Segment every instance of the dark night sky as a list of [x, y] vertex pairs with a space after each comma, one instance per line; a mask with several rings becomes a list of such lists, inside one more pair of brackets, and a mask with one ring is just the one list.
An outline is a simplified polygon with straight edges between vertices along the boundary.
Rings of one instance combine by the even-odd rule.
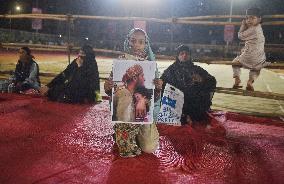
[[[143, 1], [135, 0], [0, 0], [0, 14], [7, 14], [11, 9], [13, 13], [17, 13], [14, 8], [16, 4], [22, 5], [22, 13], [31, 13], [31, 8], [36, 6], [36, 3], [43, 11], [43, 13], [64, 14], [69, 13], [73, 14], [90, 15], [119, 16], [138, 16], [162, 18], [167, 18], [172, 16], [177, 17], [209, 15], [225, 15], [229, 14], [230, 4], [230, 0], [141, 0]], [[246, 8], [253, 6], [257, 6], [262, 9], [263, 14], [284, 14], [284, 0], [234, 0], [233, 14], [244, 14]], [[75, 28], [72, 34], [78, 34], [83, 37], [86, 36], [91, 35], [95, 32], [98, 34], [104, 31], [102, 27], [106, 28], [108, 25], [108, 21], [101, 21], [82, 20], [78, 21], [75, 21]], [[50, 21], [44, 21], [43, 28], [40, 32], [56, 34], [60, 34], [66, 32], [66, 25], [64, 22]], [[24, 20], [13, 20], [12, 29], [26, 30], [31, 31], [31, 21], [26, 19]], [[122, 22], [116, 23], [119, 30], [123, 29], [128, 30], [129, 26], [129, 23]], [[9, 20], [0, 19], [0, 28], [9, 28]], [[167, 29], [167, 25], [153, 25], [153, 27], [158, 26], [163, 27], [160, 29]], [[212, 29], [207, 27], [206, 29]]]
[[[112, 16], [117, 15], [121, 16], [133, 14], [135, 16], [141, 16], [141, 9], [144, 9], [144, 14], [153, 17], [170, 17], [171, 8], [174, 15], [179, 16], [210, 15], [208, 14], [225, 14], [229, 12], [229, 4], [230, 0], [145, 0], [141, 1], [137, 0], [0, 0], [0, 13], [3, 14], [8, 13], [10, 9], [17, 4], [19, 4], [24, 8], [23, 13], [31, 13], [31, 6], [36, 6], [36, 2], [38, 2], [38, 6], [44, 10], [44, 13], [67, 13], [69, 12], [75, 14], [104, 15]], [[279, 14], [284, 13], [284, 9], [283, 0], [234, 0], [234, 12], [239, 13], [243, 12], [248, 7], [256, 5], [261, 8], [265, 14]]]

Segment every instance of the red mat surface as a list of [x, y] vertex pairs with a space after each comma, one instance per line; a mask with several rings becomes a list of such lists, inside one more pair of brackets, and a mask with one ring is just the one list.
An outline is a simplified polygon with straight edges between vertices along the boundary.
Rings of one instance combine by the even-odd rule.
[[109, 119], [108, 102], [106, 101], [98, 105], [74, 105], [49, 102], [45, 99], [12, 94], [0, 94], [0, 184], [16, 184], [37, 183], [41, 184], [58, 183], [132, 183], [231, 183], [284, 183], [284, 123], [276, 120], [252, 117], [231, 113], [218, 112], [213, 114], [218, 121], [225, 127], [227, 132], [226, 136], [222, 136], [199, 129], [193, 129], [187, 126], [180, 127], [166, 126], [159, 126], [160, 138], [160, 148], [153, 154], [144, 154], [138, 157], [125, 159], [119, 157], [112, 138], [113, 131]]

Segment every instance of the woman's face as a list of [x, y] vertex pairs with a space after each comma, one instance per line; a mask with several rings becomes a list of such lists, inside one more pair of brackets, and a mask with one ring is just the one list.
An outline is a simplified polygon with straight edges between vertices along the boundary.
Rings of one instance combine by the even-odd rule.
[[246, 16], [246, 23], [248, 27], [254, 26], [258, 25], [261, 21], [261, 18], [260, 18], [256, 16]]
[[146, 46], [146, 38], [144, 33], [140, 31], [136, 32], [135, 32], [130, 36], [129, 40], [131, 48], [131, 52], [136, 53], [143, 52]]
[[84, 51], [82, 50], [80, 50], [78, 54], [78, 58], [79, 57], [83, 59], [86, 55]]
[[22, 49], [20, 49], [18, 53], [19, 53], [19, 60], [23, 61], [27, 59], [27, 55], [28, 56], [26, 51]]
[[83, 62], [85, 57], [86, 57], [86, 55], [84, 51], [80, 50], [78, 54], [78, 56], [77, 60], [81, 62]]
[[185, 51], [181, 51], [178, 56], [179, 61], [184, 62], [189, 60], [190, 56], [189, 57], [189, 52]]

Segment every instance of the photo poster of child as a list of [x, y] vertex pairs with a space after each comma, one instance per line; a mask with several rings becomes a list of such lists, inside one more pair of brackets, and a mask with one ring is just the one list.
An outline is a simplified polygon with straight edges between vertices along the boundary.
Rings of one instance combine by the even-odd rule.
[[156, 67], [156, 61], [146, 61], [124, 60], [114, 60], [113, 65], [113, 78], [114, 86], [112, 90], [112, 100], [111, 105], [112, 119], [113, 123], [120, 123], [143, 124], [149, 124], [153, 123], [154, 97], [154, 87], [153, 81], [155, 77]]

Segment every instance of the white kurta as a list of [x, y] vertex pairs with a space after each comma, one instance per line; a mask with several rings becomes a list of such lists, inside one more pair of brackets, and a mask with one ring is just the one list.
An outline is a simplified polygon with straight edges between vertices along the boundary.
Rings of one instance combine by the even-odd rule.
[[259, 70], [264, 67], [270, 64], [269, 62], [266, 62], [266, 58], [264, 50], [265, 39], [261, 25], [259, 23], [259, 25], [248, 28], [248, 29], [238, 33], [238, 38], [244, 41], [245, 41], [245, 46], [242, 50], [242, 51], [241, 55], [236, 58], [245, 68], [256, 70]]

